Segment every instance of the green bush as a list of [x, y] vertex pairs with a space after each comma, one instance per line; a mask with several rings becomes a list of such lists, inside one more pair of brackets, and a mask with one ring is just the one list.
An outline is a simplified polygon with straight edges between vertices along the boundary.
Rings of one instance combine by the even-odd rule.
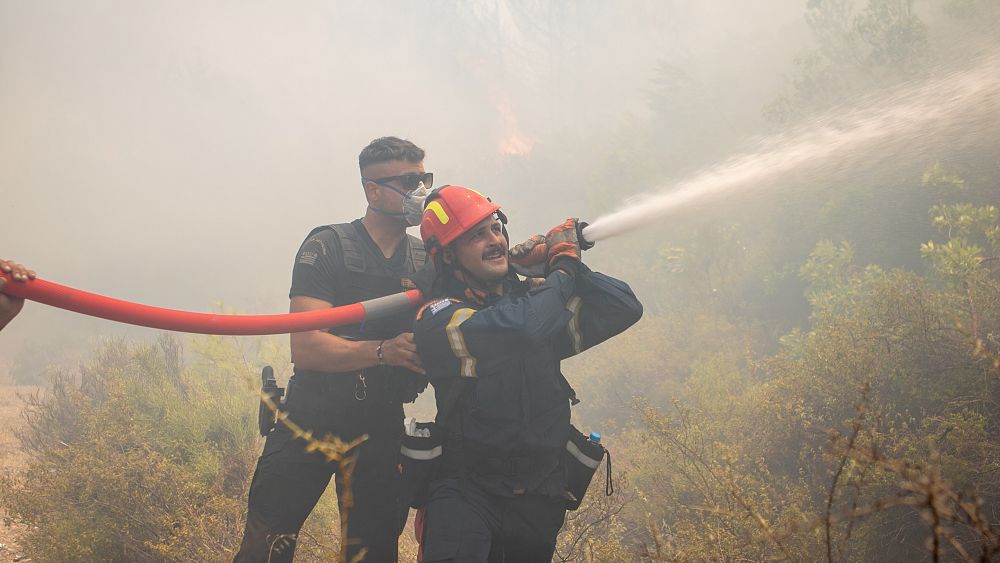
[[0, 499], [12, 517], [30, 525], [22, 545], [34, 559], [46, 561], [109, 561], [230, 560], [240, 540], [249, 478], [260, 446], [255, 417], [256, 390], [255, 369], [233, 359], [243, 357], [234, 340], [207, 338], [194, 341], [197, 352], [190, 368], [184, 368], [178, 341], [164, 337], [158, 347], [117, 340], [103, 344], [77, 374], [57, 373], [47, 391], [28, 397], [25, 424], [17, 433], [30, 459], [23, 473], [6, 479]]

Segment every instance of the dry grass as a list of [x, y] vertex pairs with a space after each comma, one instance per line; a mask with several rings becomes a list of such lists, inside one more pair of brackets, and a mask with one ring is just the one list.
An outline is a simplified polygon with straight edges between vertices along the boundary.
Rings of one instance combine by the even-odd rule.
[[[4, 385], [0, 384], [0, 474], [16, 471], [22, 467], [27, 459], [21, 448], [20, 444], [14, 435], [13, 429], [19, 425], [21, 421], [20, 413], [24, 403], [20, 398], [39, 389], [34, 386], [24, 386]], [[16, 524], [7, 525], [6, 521], [0, 521], [0, 556], [0, 561], [12, 561], [20, 554], [18, 541], [23, 532], [23, 526]], [[6, 516], [6, 512], [0, 506], [0, 520]]]

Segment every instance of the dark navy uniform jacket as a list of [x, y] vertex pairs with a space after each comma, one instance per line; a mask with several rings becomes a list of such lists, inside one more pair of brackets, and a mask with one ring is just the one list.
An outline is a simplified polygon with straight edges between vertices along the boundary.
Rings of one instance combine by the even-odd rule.
[[449, 428], [443, 463], [447, 474], [461, 473], [493, 493], [507, 495], [530, 493], [561, 495], [565, 489], [564, 471], [560, 461], [570, 433], [570, 398], [572, 391], [560, 371], [560, 362], [625, 330], [641, 317], [642, 307], [627, 284], [581, 265], [576, 275], [556, 270], [536, 289], [514, 278], [507, 280], [505, 295], [476, 298], [457, 280], [447, 278], [443, 293], [422, 308], [415, 321], [414, 336], [423, 364], [435, 389], [439, 410], [455, 384], [464, 386], [457, 412], [446, 423]]

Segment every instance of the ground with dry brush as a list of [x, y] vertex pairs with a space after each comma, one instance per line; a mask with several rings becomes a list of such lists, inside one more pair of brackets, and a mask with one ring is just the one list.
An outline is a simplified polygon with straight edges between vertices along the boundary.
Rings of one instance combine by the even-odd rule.
[[[6, 473], [15, 471], [21, 467], [25, 461], [25, 457], [16, 438], [11, 430], [20, 423], [20, 412], [23, 405], [22, 396], [36, 391], [38, 387], [28, 386], [0, 385], [0, 428], [4, 429], [0, 434], [0, 473]], [[20, 556], [18, 540], [23, 532], [22, 526], [17, 524], [8, 525], [5, 521], [0, 527], [0, 561], [17, 561]], [[0, 507], [0, 517], [5, 516], [5, 512]]]

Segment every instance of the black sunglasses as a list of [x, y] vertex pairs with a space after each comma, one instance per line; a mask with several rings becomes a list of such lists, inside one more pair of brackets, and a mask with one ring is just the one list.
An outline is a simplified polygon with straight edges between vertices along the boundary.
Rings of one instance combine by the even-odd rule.
[[401, 187], [407, 191], [411, 191], [417, 188], [422, 181], [426, 189], [430, 189], [433, 185], [433, 173], [427, 172], [425, 173], [410, 173], [401, 175], [372, 179], [369, 180], [379, 184], [386, 184], [393, 181], [399, 181]]

